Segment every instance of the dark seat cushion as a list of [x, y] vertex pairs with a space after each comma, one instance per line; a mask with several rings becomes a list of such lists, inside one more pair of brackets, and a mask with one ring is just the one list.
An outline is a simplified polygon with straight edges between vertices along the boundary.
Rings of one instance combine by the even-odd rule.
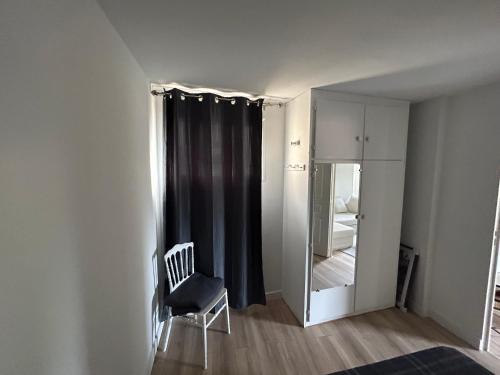
[[172, 307], [172, 315], [180, 315], [190, 313], [198, 312], [204, 309], [217, 295], [223, 288], [223, 281], [221, 278], [213, 277], [208, 277], [200, 273], [195, 272], [175, 290], [166, 297], [165, 302], [166, 305]]

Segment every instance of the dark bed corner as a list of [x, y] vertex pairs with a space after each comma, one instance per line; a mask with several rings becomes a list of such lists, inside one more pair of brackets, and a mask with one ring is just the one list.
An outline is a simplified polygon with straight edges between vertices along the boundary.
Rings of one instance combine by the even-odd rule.
[[450, 374], [459, 375], [494, 374], [470, 358], [457, 350], [449, 347], [440, 346], [433, 348], [424, 350], [367, 365], [362, 366], [334, 373], [332, 375], [411, 375], [446, 375]]

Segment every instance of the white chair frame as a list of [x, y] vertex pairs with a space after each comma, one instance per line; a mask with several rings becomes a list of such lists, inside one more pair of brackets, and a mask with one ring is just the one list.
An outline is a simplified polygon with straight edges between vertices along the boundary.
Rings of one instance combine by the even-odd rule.
[[[172, 312], [170, 307], [168, 307], [167, 328], [165, 340], [163, 346], [161, 347], [162, 351], [166, 351], [174, 318], [178, 317], [187, 318], [190, 323], [201, 328], [203, 333], [204, 361], [204, 369], [206, 369], [208, 364], [207, 339], [207, 329], [224, 309], [226, 310], [226, 319], [227, 333], [230, 334], [230, 323], [227, 291], [224, 287], [218, 294], [208, 305], [205, 309], [199, 312], [191, 313], [181, 316], [172, 317]], [[194, 272], [194, 246], [193, 242], [176, 245], [166, 253], [164, 257], [166, 265], [170, 291], [172, 292], [188, 279]], [[223, 299], [223, 304], [208, 322], [207, 316]], [[201, 317], [202, 323], [198, 322], [198, 317]]]

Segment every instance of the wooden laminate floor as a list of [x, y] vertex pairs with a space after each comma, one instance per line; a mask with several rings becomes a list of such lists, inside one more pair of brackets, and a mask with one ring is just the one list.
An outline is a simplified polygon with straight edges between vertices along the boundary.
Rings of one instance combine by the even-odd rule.
[[492, 328], [490, 332], [490, 337], [489, 352], [496, 356], [496, 357], [500, 358], [500, 311], [494, 309], [493, 314], [493, 321]]
[[350, 285], [354, 283], [355, 269], [355, 257], [347, 254], [341, 251], [335, 251], [331, 257], [327, 258], [316, 255], [313, 256], [313, 266], [312, 289], [315, 290], [319, 290], [341, 286]]
[[421, 318], [411, 313], [403, 313], [395, 308], [338, 320], [307, 328], [300, 327], [286, 304], [279, 298], [274, 298], [269, 301], [267, 306], [254, 306], [244, 311], [231, 311], [232, 334], [228, 336], [224, 331], [224, 319], [219, 318], [214, 328], [208, 332], [209, 353], [208, 358], [208, 369], [204, 371], [201, 366], [203, 359], [201, 330], [177, 320], [173, 327], [168, 353], [159, 352], [156, 356], [151, 375], [205, 374], [274, 374], [325, 374], [402, 355], [424, 349], [441, 345], [455, 347], [474, 359], [495, 373], [500, 373], [500, 361], [489, 353], [476, 351], [431, 320]]
[[[500, 303], [495, 301], [494, 304], [495, 308], [493, 310], [492, 325], [490, 333], [489, 352], [496, 356], [496, 357], [500, 358], [500, 309]], [[500, 273], [496, 273], [496, 290], [500, 289], [499, 288], [500, 282]]]

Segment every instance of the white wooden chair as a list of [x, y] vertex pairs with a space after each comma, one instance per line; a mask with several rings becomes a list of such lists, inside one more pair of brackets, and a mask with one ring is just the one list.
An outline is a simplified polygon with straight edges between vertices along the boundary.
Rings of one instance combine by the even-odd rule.
[[[224, 309], [226, 310], [226, 317], [227, 333], [230, 334], [230, 326], [229, 309], [227, 291], [223, 286], [222, 279], [208, 277], [194, 271], [194, 244], [192, 242], [176, 245], [166, 253], [164, 258], [166, 263], [167, 273], [170, 290], [170, 294], [165, 301], [168, 307], [167, 329], [165, 341], [162, 350], [166, 351], [174, 317], [183, 317], [188, 319], [192, 324], [202, 328], [203, 336], [204, 358], [204, 369], [207, 369], [207, 329]], [[208, 316], [209, 312], [222, 303], [223, 303], [212, 317]], [[201, 318], [201, 323], [198, 322], [198, 318]], [[207, 317], [211, 318], [207, 322]]]

